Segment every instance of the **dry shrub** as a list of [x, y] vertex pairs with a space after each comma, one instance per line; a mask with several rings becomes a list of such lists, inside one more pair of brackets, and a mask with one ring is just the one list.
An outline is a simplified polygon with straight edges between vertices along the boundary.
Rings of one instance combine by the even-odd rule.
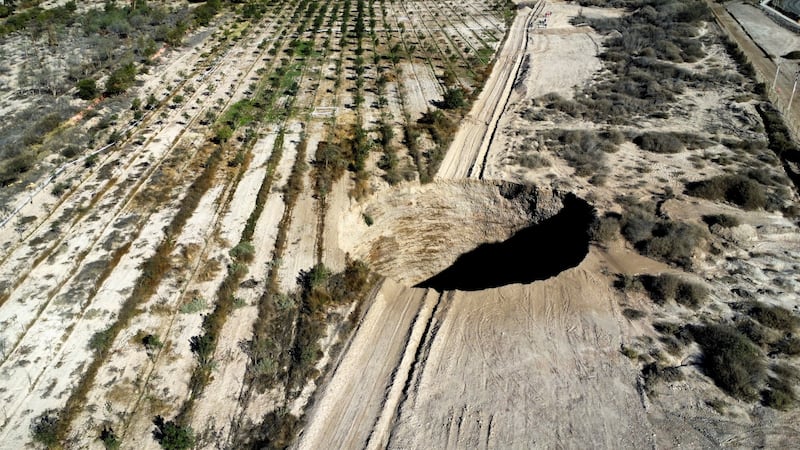
[[526, 153], [521, 155], [515, 156], [513, 159], [514, 163], [526, 168], [533, 169], [551, 166], [551, 162], [544, 156], [538, 153]]
[[661, 274], [657, 276], [642, 276], [642, 282], [653, 300], [658, 304], [664, 304], [666, 301], [673, 300], [680, 304], [688, 307], [695, 308], [703, 304], [707, 299], [709, 293], [707, 288], [700, 284], [687, 281], [678, 276], [671, 274]]
[[786, 332], [793, 332], [800, 324], [800, 318], [791, 311], [785, 308], [778, 306], [762, 304], [752, 304], [747, 313], [747, 314], [763, 325], [774, 329]]
[[684, 150], [684, 144], [674, 133], [652, 132], [646, 132], [634, 138], [633, 142], [644, 150], [656, 153], [678, 153]]
[[751, 210], [763, 208], [767, 207], [767, 195], [763, 186], [758, 182], [744, 175], [720, 175], [709, 179], [696, 182], [688, 183], [686, 187], [686, 194], [693, 196], [713, 200], [721, 201], [726, 201], [741, 207], [747, 210]]
[[653, 395], [655, 386], [656, 384], [661, 382], [670, 383], [683, 380], [684, 376], [679, 367], [666, 367], [654, 362], [644, 366], [641, 373], [644, 381], [645, 387], [649, 395]]
[[766, 371], [764, 359], [754, 344], [741, 332], [729, 325], [721, 324], [712, 324], [691, 327], [691, 333], [696, 342], [700, 345], [703, 353], [702, 366], [706, 374], [713, 379], [718, 386], [732, 396], [744, 400], [754, 400], [758, 398], [760, 389], [766, 378]]
[[725, 228], [732, 228], [737, 226], [740, 224], [739, 220], [735, 217], [730, 215], [724, 214], [716, 214], [714, 215], [704, 215], [702, 218], [705, 223], [710, 227], [714, 225], [719, 225]]
[[787, 364], [776, 364], [771, 367], [773, 375], [768, 378], [768, 389], [762, 392], [762, 404], [778, 410], [788, 410], [792, 408], [796, 405], [798, 399], [794, 388], [800, 380], [797, 370]]
[[208, 281], [212, 279], [218, 273], [221, 268], [221, 263], [217, 258], [213, 258], [205, 261], [200, 268], [197, 277], [199, 281]]
[[619, 234], [620, 228], [619, 218], [612, 215], [607, 215], [603, 217], [596, 217], [591, 225], [590, 224], [589, 233], [590, 239], [599, 243], [608, 243], [616, 239]]
[[683, 267], [691, 267], [691, 259], [695, 249], [704, 240], [705, 234], [695, 225], [682, 222], [663, 221], [655, 224], [651, 231], [651, 236], [635, 244], [638, 250], [648, 256], [677, 264]]

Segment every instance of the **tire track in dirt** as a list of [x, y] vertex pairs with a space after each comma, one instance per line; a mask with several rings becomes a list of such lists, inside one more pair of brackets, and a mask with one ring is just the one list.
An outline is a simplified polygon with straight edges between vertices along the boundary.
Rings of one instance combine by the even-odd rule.
[[466, 123], [459, 128], [436, 176], [441, 179], [474, 178], [481, 178], [488, 152], [496, 132], [499, 119], [506, 108], [511, 91], [519, 73], [527, 44], [529, 29], [532, 23], [541, 12], [545, 4], [542, 0], [524, 14], [518, 15], [512, 25], [507, 38], [497, 57], [493, 70], [472, 109], [465, 119]]
[[[372, 435], [376, 446], [384, 439], [385, 427], [390, 422], [393, 409], [385, 411], [388, 393], [389, 404], [396, 404], [405, 375], [399, 369], [401, 363], [409, 367], [416, 349], [409, 346], [409, 342], [418, 342], [432, 312], [434, 299], [439, 296], [426, 290], [402, 287], [386, 279], [361, 323], [340, 363], [323, 389], [323, 395], [308, 414], [310, 418], [299, 438], [297, 446], [302, 449], [335, 448], [364, 448]], [[381, 425], [380, 431], [375, 429], [376, 422]], [[386, 324], [392, 324], [387, 330]]]

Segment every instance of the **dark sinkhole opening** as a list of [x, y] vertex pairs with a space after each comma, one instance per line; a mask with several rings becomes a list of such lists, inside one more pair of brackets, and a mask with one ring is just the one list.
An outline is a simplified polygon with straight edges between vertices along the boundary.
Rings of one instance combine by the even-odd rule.
[[594, 217], [594, 209], [586, 202], [573, 195], [567, 195], [563, 201], [563, 207], [556, 215], [521, 230], [503, 242], [482, 244], [473, 250], [461, 255], [451, 266], [430, 278], [419, 283], [416, 287], [431, 288], [440, 291], [451, 290], [474, 291], [498, 287], [509, 284], [520, 283], [525, 284], [552, 277], [567, 269], [577, 266], [587, 256], [589, 245], [589, 229]]

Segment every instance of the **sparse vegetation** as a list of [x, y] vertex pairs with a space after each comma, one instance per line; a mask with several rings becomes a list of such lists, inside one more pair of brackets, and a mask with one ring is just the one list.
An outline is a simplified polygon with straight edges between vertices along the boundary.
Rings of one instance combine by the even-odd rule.
[[695, 340], [700, 346], [703, 352], [702, 366], [706, 374], [713, 379], [718, 386], [733, 397], [749, 401], [757, 399], [762, 386], [766, 379], [766, 368], [761, 354], [749, 339], [730, 325], [720, 324], [711, 324], [691, 327], [691, 333]]
[[654, 205], [648, 204], [629, 203], [625, 200], [623, 201], [628, 204], [626, 213], [621, 220], [621, 234], [640, 251], [646, 255], [685, 267], [690, 267], [692, 256], [695, 250], [705, 239], [705, 231], [693, 224], [661, 219], [655, 215]]
[[780, 331], [792, 333], [800, 324], [800, 318], [791, 311], [785, 308], [778, 306], [757, 303], [750, 306], [747, 312], [748, 315], [763, 325]]
[[702, 285], [697, 283], [687, 281], [676, 275], [666, 273], [655, 276], [641, 276], [642, 284], [648, 292], [653, 300], [658, 304], [663, 304], [668, 301], [673, 300], [682, 305], [693, 308], [696, 308], [704, 303], [708, 296], [708, 289]]
[[714, 225], [718, 225], [725, 228], [730, 228], [738, 226], [740, 224], [739, 220], [735, 217], [727, 214], [717, 214], [713, 215], [706, 215], [702, 217], [703, 221], [710, 227]]
[[544, 138], [547, 147], [553, 151], [575, 169], [575, 175], [582, 177], [588, 177], [594, 175], [602, 175], [608, 172], [606, 164], [606, 153], [614, 152], [617, 148], [613, 142], [604, 138], [601, 134], [587, 130], [553, 130], [541, 133]]
[[31, 425], [31, 433], [34, 441], [43, 445], [47, 448], [55, 448], [59, 441], [57, 432], [59, 425], [60, 419], [57, 411], [49, 410], [43, 413], [36, 418]]

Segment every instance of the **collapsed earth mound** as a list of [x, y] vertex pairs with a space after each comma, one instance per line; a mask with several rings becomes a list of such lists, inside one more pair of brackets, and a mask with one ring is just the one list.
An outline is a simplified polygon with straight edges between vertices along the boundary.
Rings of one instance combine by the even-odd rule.
[[588, 251], [588, 229], [593, 217], [593, 209], [588, 203], [572, 194], [562, 194], [550, 189], [497, 181], [463, 181], [442, 181], [421, 186], [410, 186], [381, 193], [366, 203], [352, 210], [352, 214], [344, 219], [341, 240], [344, 249], [354, 257], [367, 261], [374, 270], [401, 283], [440, 290], [480, 290], [515, 283], [525, 283], [548, 278], [580, 263]]

